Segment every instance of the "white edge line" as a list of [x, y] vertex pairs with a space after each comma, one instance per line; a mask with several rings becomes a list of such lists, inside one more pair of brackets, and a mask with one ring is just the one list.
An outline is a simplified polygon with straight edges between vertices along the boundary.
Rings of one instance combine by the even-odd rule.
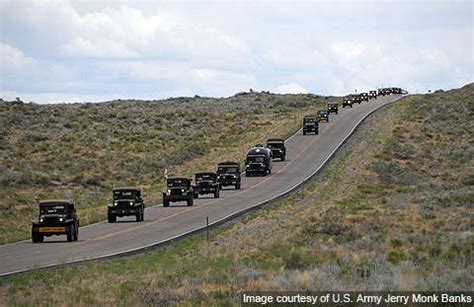
[[[246, 212], [258, 207], [262, 206], [291, 192], [298, 187], [306, 182], [318, 173], [326, 164], [353, 133], [366, 118], [381, 108], [391, 104], [407, 96], [402, 95], [402, 96], [379, 107], [371, 111], [365, 115], [359, 120], [345, 137], [327, 157], [317, 169], [299, 183], [273, 197], [237, 211], [210, 223], [208, 227], [216, 226], [229, 220], [241, 215]], [[203, 225], [166, 239], [143, 246], [122, 251], [108, 254], [97, 257], [92, 257], [88, 259], [84, 259], [75, 261], [57, 262], [43, 266], [29, 268], [3, 273], [0, 274], [1, 277], [38, 269], [43, 269], [66, 264], [76, 264], [88, 261], [114, 257], [115, 256], [128, 254], [151, 248], [160, 246], [186, 236], [205, 229], [208, 225]], [[301, 129], [300, 129], [287, 139], [288, 140], [298, 134]], [[83, 227], [89, 226], [94, 224], [90, 224]], [[94, 223], [95, 225], [102, 222]]]

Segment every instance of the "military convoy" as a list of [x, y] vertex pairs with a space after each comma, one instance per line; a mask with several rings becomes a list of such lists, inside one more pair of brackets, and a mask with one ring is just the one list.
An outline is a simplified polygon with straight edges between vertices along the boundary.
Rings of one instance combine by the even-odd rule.
[[32, 243], [42, 243], [45, 237], [60, 235], [66, 235], [68, 242], [77, 241], [79, 233], [79, 220], [76, 213], [74, 203], [68, 200], [45, 200], [39, 202], [39, 213], [38, 220], [32, 221]]
[[108, 205], [108, 210], [107, 214], [109, 223], [116, 222], [117, 217], [134, 216], [136, 217], [136, 221], [140, 222], [144, 220], [145, 205], [141, 197], [141, 192], [139, 188], [133, 187], [123, 187], [121, 188], [117, 188], [113, 190], [113, 198], [112, 203]]
[[[228, 186], [233, 186], [238, 191], [241, 187], [241, 174], [240, 163], [235, 161], [225, 161], [218, 164], [216, 173], [212, 172], [201, 172], [195, 174], [193, 186], [191, 179], [183, 177], [172, 177], [166, 179], [166, 189], [162, 195], [164, 207], [169, 207], [170, 202], [186, 201], [187, 206], [193, 206], [193, 200], [201, 195], [212, 194], [214, 198], [220, 198], [220, 190]], [[60, 235], [66, 235], [68, 242], [77, 241], [79, 233], [79, 219], [73, 202], [66, 200], [45, 200], [39, 202], [39, 212], [38, 219], [33, 221], [31, 233], [33, 243], [42, 243], [45, 237]], [[245, 160], [245, 173], [247, 177], [256, 174], [265, 176], [272, 173], [273, 159], [286, 160], [286, 153], [285, 140], [275, 138], [267, 139], [266, 146], [258, 144], [248, 150]], [[112, 203], [107, 205], [107, 215], [109, 224], [117, 221], [117, 217], [135, 216], [137, 222], [144, 221], [145, 204], [142, 198], [140, 189], [135, 187], [114, 188]], [[317, 115], [308, 115], [303, 118], [303, 135], [310, 133], [319, 134], [319, 121], [329, 122], [329, 113], [338, 114], [338, 103], [329, 103], [326, 110], [318, 110]], [[407, 93], [400, 88], [393, 87], [391, 88], [381, 88], [357, 95], [352, 94], [343, 98], [342, 108], [348, 107], [352, 108], [354, 104], [390, 94], [402, 94]]]

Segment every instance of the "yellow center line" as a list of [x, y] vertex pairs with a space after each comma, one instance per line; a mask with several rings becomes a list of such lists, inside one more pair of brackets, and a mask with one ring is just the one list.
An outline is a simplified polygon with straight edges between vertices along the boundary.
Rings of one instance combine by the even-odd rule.
[[[197, 207], [192, 207], [162, 218], [154, 221], [137, 226], [125, 229], [124, 230], [97, 237], [86, 241], [78, 242], [74, 245], [77, 245], [92, 241], [95, 241], [129, 232], [146, 227], [151, 226], [155, 224], [169, 219], [175, 216], [194, 210], [200, 209], [230, 197], [234, 197], [238, 195], [254, 189], [269, 180], [273, 178], [273, 176], [269, 176], [264, 179], [246, 190], [242, 190], [226, 197], [220, 198], [212, 201], [206, 202], [202, 204]], [[274, 173], [275, 175], [280, 173], [286, 169], [296, 161], [309, 147], [315, 143], [318, 138], [313, 138], [313, 140], [307, 145], [292, 159], [276, 172]], [[326, 125], [330, 125], [335, 121], [333, 120]]]

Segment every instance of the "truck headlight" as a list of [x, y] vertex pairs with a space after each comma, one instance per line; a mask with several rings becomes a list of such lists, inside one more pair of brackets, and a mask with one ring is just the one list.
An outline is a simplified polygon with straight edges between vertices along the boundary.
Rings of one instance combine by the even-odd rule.
[[233, 178], [237, 178], [237, 176], [235, 175], [233, 175]]
[[39, 221], [42, 223], [43, 221], [44, 223], [44, 218], [41, 217]]
[[65, 221], [64, 220], [63, 217], [60, 217], [59, 220], [61, 222]]
[[118, 202], [114, 202], [114, 204], [112, 205], [117, 206], [118, 204]]
[[131, 205], [129, 206], [133, 206], [134, 203], [132, 202], [128, 203]]

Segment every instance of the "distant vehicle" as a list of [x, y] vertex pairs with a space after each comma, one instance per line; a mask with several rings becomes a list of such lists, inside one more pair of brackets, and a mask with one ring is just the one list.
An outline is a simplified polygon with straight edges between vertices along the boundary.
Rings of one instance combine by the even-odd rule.
[[360, 94], [360, 97], [361, 101], [365, 101], [367, 102], [369, 101], [369, 97], [368, 93], [364, 92]]
[[331, 103], [329, 104], [328, 105], [328, 113], [333, 113], [338, 114], [338, 104], [336, 103]]
[[384, 88], [380, 88], [379, 90], [378, 88], [378, 96], [385, 96], [390, 94], [389, 90]]
[[278, 158], [282, 161], [285, 161], [286, 156], [286, 152], [285, 141], [282, 139], [272, 138], [267, 140], [267, 142], [266, 147], [270, 149], [272, 153], [273, 158]]
[[329, 122], [329, 115], [328, 110], [318, 110], [318, 120], [319, 122], [324, 121]]
[[79, 220], [76, 214], [76, 210], [74, 204], [68, 200], [45, 200], [39, 202], [39, 215], [38, 220], [32, 221], [32, 243], [40, 243], [44, 241], [44, 237], [47, 237], [55, 235], [67, 235], [67, 242], [77, 241], [79, 232]]
[[181, 177], [172, 177], [167, 179], [167, 188], [165, 192], [163, 192], [163, 207], [169, 207], [170, 202], [186, 201], [188, 206], [193, 206], [193, 200], [194, 196], [193, 191], [191, 184], [191, 180], [187, 178]]
[[369, 99], [377, 99], [377, 92], [376, 90], [373, 90], [369, 91]]
[[215, 198], [219, 198], [220, 194], [220, 186], [217, 179], [217, 174], [212, 172], [201, 172], [195, 174], [195, 185], [192, 186], [193, 192], [193, 197], [197, 199], [200, 195], [209, 194], [213, 194]]
[[229, 161], [225, 161], [218, 164], [217, 174], [218, 176], [218, 183], [220, 184], [220, 188], [228, 186], [234, 186], [237, 191], [241, 188], [241, 183], [240, 164], [237, 162]]
[[245, 172], [247, 177], [254, 174], [260, 174], [264, 176], [271, 174], [272, 170], [272, 153], [270, 149], [263, 147], [252, 147], [247, 153], [245, 162], [246, 166]]
[[396, 94], [402, 94], [402, 89], [400, 88], [394, 87], [392, 88], [391, 89], [391, 93]]
[[123, 187], [121, 188], [117, 188], [113, 190], [113, 198], [112, 203], [108, 205], [108, 222], [111, 223], [116, 222], [117, 217], [134, 216], [136, 217], [136, 221], [139, 222], [144, 221], [144, 217], [145, 205], [141, 197], [141, 192], [139, 188], [135, 187]]
[[309, 115], [311, 116], [305, 116], [303, 119], [303, 135], [305, 135], [308, 133], [320, 134], [319, 133], [319, 122], [317, 117], [315, 116]]
[[354, 103], [356, 103], [360, 104], [361, 102], [361, 96], [359, 95], [352, 95], [353, 104]]
[[345, 108], [346, 106], [352, 108], [353, 106], [353, 102], [352, 97], [347, 97], [343, 99], [342, 107]]

